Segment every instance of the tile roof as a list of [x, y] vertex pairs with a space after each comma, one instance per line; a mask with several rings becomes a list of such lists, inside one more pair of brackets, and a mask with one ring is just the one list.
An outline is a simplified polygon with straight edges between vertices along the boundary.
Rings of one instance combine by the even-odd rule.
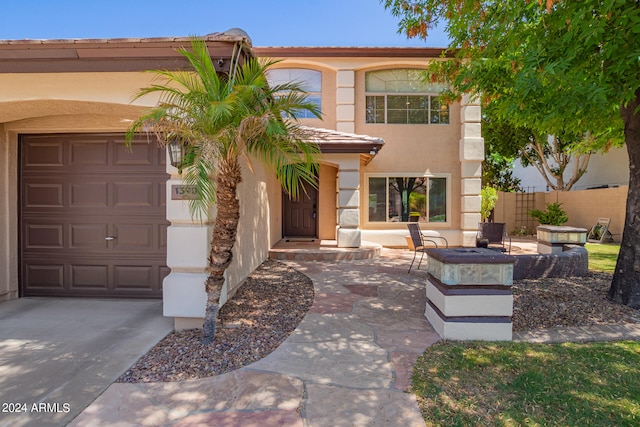
[[307, 135], [307, 138], [311, 141], [316, 143], [320, 146], [322, 153], [361, 153], [370, 154], [372, 150], [377, 153], [381, 149], [384, 144], [384, 140], [382, 138], [337, 131], [328, 129], [302, 126], [303, 130]]

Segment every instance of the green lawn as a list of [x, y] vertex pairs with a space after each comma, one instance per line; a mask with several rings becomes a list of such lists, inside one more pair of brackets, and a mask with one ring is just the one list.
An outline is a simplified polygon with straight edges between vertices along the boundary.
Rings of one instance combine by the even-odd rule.
[[552, 345], [519, 343], [444, 342], [430, 347], [418, 360], [414, 368], [413, 383], [426, 424], [432, 426], [640, 426], [640, 343], [626, 341], [613, 343], [563, 344]]
[[589, 255], [589, 269], [599, 271], [609, 272], [613, 273], [615, 269], [617, 259], [620, 248], [620, 244], [586, 244], [585, 246]]

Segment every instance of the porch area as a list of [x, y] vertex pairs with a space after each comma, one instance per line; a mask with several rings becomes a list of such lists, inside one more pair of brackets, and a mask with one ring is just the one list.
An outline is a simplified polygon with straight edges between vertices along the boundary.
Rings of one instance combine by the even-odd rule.
[[[377, 258], [381, 253], [383, 246], [375, 243], [363, 241], [361, 247], [357, 248], [338, 248], [336, 240], [327, 240], [314, 238], [306, 239], [284, 238], [274, 245], [274, 246], [269, 252], [269, 258], [277, 260], [286, 261], [296, 260], [301, 261], [342, 261], [357, 260]], [[512, 239], [512, 255], [537, 254], [537, 244], [535, 240], [529, 239]]]
[[269, 258], [284, 261], [344, 261], [359, 260], [377, 258], [381, 252], [382, 246], [378, 244], [369, 242], [362, 242], [360, 247], [354, 248], [348, 248], [338, 247], [336, 240], [325, 240], [314, 238], [306, 239], [284, 238], [274, 245], [274, 246], [269, 252]]

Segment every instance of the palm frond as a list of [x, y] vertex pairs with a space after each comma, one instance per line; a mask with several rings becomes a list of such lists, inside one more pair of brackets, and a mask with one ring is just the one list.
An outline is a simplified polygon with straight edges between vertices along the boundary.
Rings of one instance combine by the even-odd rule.
[[205, 151], [201, 149], [206, 147], [201, 145], [200, 150], [196, 150], [194, 154], [193, 165], [185, 170], [182, 178], [185, 184], [195, 189], [196, 198], [189, 200], [189, 208], [191, 216], [201, 221], [209, 216], [210, 208], [215, 204], [216, 196], [215, 180], [212, 179], [215, 173], [215, 163], [211, 162], [209, 157]]

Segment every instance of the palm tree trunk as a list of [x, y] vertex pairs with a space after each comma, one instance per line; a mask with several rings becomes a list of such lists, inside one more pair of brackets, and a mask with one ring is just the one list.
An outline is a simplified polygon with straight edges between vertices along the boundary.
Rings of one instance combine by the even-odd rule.
[[217, 316], [220, 297], [225, 278], [224, 273], [232, 259], [232, 250], [236, 240], [239, 218], [239, 201], [236, 195], [237, 186], [241, 181], [241, 170], [237, 158], [232, 158], [220, 165], [216, 180], [216, 197], [217, 213], [214, 225], [209, 262], [210, 271], [206, 282], [207, 302], [203, 330], [203, 343], [211, 345], [215, 336]]

